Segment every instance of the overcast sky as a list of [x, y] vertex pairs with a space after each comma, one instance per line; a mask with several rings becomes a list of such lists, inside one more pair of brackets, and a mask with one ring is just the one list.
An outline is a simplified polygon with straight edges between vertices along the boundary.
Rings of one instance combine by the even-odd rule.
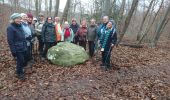
[[65, 6], [67, 0], [60, 0], [60, 9], [63, 10]]
[[[64, 10], [65, 5], [67, 0], [60, 0], [60, 8], [59, 6], [60, 10]], [[85, 4], [86, 3], [90, 2], [90, 0], [81, 0], [81, 2]]]

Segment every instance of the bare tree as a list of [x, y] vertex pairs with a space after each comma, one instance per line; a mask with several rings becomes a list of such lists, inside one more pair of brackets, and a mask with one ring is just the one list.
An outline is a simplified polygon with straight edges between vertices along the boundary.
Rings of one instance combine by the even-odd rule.
[[158, 16], [158, 14], [160, 11], [164, 2], [164, 0], [162, 0], [158, 10], [155, 15], [150, 25], [150, 26], [147, 27], [144, 33], [138, 43], [138, 45], [140, 45], [145, 37], [149, 32], [151, 29], [151, 28], [153, 25], [155, 21], [157, 16]]
[[52, 13], [52, 0], [49, 0], [49, 14], [51, 17]]
[[67, 19], [68, 14], [70, 6], [70, 0], [67, 0], [64, 10], [62, 17], [61, 23], [62, 25], [63, 20], [66, 21]]
[[151, 0], [151, 1], [147, 10], [146, 13], [145, 13], [143, 18], [142, 21], [139, 31], [137, 35], [137, 41], [140, 40], [142, 31], [144, 24], [145, 21], [150, 10], [152, 6], [152, 4], [153, 4], [155, 0]]
[[48, 10], [48, 0], [45, 0], [45, 7], [46, 15], [48, 16], [49, 11]]
[[39, 10], [38, 7], [39, 9], [38, 4], [39, 6], [38, 2], [39, 4], [38, 0], [35, 0], [35, 6], [36, 12], [36, 16], [38, 16], [39, 12]]
[[118, 43], [120, 43], [124, 35], [125, 34], [131, 20], [133, 14], [135, 10], [138, 5], [139, 0], [133, 0], [131, 8], [125, 20], [125, 23], [122, 31], [119, 38]]
[[111, 0], [104, 0], [103, 2], [102, 15], [102, 16], [107, 15], [109, 15], [110, 11], [109, 13], [110, 8]]
[[56, 0], [55, 10], [54, 17], [58, 16], [59, 7], [60, 1], [61, 0]]
[[153, 40], [153, 45], [151, 46], [156, 46], [159, 39], [161, 35], [161, 33], [163, 29], [167, 19], [168, 19], [168, 16], [170, 12], [170, 5], [169, 5], [162, 20], [158, 27], [156, 31], [156, 34]]
[[39, 0], [38, 11], [39, 14], [41, 11], [42, 0]]
[[126, 2], [126, 0], [123, 0], [121, 6], [119, 13], [118, 26], [117, 24], [118, 28], [118, 33], [120, 33], [122, 24], [121, 24], [123, 21], [122, 22], [124, 10]]

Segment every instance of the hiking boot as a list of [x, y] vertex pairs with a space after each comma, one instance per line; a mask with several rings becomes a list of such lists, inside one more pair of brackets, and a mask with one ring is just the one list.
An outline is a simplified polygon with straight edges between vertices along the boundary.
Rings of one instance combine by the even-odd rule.
[[45, 61], [45, 58], [43, 57], [41, 57], [41, 61]]
[[20, 74], [17, 76], [18, 78], [19, 79], [22, 81], [25, 81], [26, 79], [24, 74]]
[[108, 70], [107, 66], [101, 66], [101, 70], [106, 71]]

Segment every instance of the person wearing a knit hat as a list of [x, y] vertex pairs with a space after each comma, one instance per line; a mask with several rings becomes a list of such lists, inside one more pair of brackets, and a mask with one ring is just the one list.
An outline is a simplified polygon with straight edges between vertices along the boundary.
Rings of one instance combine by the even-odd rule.
[[112, 21], [108, 21], [108, 22], [105, 29], [102, 31], [100, 38], [100, 43], [102, 55], [102, 63], [101, 68], [105, 70], [107, 70], [111, 68], [112, 66], [110, 65], [110, 61], [111, 53], [112, 49], [117, 42], [117, 37], [116, 28], [114, 26], [114, 22]]
[[17, 18], [21, 18], [21, 14], [17, 13], [13, 13], [10, 17], [11, 20], [15, 20]]
[[7, 39], [10, 49], [11, 52], [14, 58], [15, 56], [17, 64], [16, 67], [16, 71], [17, 77], [21, 80], [25, 80], [25, 77], [23, 69], [25, 67], [26, 59], [25, 61], [26, 57], [25, 55], [26, 55], [27, 48], [25, 35], [21, 25], [21, 18], [19, 13], [15, 13], [11, 15], [10, 18], [12, 20], [13, 20], [9, 26], [7, 28]]

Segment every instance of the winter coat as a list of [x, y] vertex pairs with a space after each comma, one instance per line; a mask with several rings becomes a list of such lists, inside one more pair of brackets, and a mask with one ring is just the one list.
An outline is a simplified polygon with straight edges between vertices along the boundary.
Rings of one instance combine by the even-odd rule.
[[60, 24], [59, 23], [55, 25], [56, 35], [56, 41], [62, 41], [62, 33], [63, 35], [62, 29]]
[[11, 24], [7, 27], [7, 39], [10, 49], [13, 54], [16, 54], [18, 52], [25, 52], [27, 49], [27, 45], [25, 36], [21, 23], [20, 25], [18, 24], [13, 23]]
[[74, 37], [74, 34], [72, 29], [70, 28], [69, 27], [70, 33], [70, 37], [66, 38], [64, 37], [66, 29], [63, 29], [62, 32], [62, 41], [72, 42]]
[[55, 25], [52, 23], [47, 23], [47, 22], [43, 25], [42, 32], [42, 41], [45, 42], [56, 42], [56, 36]]
[[106, 29], [102, 30], [102, 35], [101, 33], [100, 40], [101, 48], [109, 49], [110, 48], [112, 44], [116, 44], [117, 40], [117, 36], [116, 29], [114, 27], [110, 29], [109, 30], [106, 26]]
[[41, 35], [42, 33], [42, 28], [44, 24], [44, 21], [40, 21], [42, 22], [38, 21], [36, 24], [35, 22], [35, 31], [36, 35]]
[[70, 27], [73, 31], [75, 35], [78, 30], [79, 28], [79, 25], [77, 24], [75, 25], [71, 24]]
[[77, 32], [76, 35], [77, 36], [79, 41], [86, 41], [87, 31], [87, 27], [80, 27]]
[[102, 31], [106, 29], [106, 25], [108, 24], [100, 24], [97, 31], [98, 34], [97, 35], [99, 40], [101, 35], [102, 35]]
[[90, 27], [88, 29], [87, 36], [87, 40], [90, 41], [95, 41], [96, 40], [97, 32], [97, 26], [95, 25], [90, 25]]

